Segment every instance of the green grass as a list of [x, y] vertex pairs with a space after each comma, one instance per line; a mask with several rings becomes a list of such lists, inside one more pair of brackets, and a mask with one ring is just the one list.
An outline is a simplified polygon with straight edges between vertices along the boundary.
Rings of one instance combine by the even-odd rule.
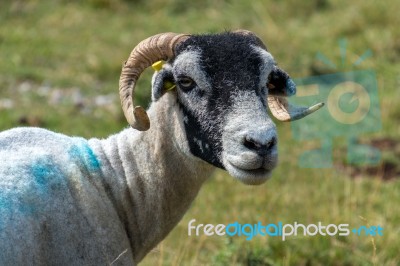
[[[336, 71], [328, 68], [315, 58], [318, 51], [340, 65], [340, 52], [338, 40], [347, 39], [347, 59], [338, 71], [373, 69], [377, 74], [383, 129], [378, 133], [362, 136], [361, 141], [369, 142], [374, 138], [389, 138], [398, 143], [400, 139], [400, 108], [398, 104], [400, 80], [400, 20], [397, 1], [340, 1], [316, 0], [310, 1], [242, 0], [192, 1], [94, 0], [86, 1], [4, 0], [0, 4], [0, 100], [10, 99], [14, 104], [11, 109], [0, 109], [0, 131], [19, 125], [24, 118], [35, 121], [47, 128], [71, 135], [104, 137], [120, 130], [127, 125], [119, 108], [117, 90], [120, 68], [130, 51], [140, 40], [157, 33], [167, 31], [194, 33], [217, 32], [227, 29], [245, 28], [254, 31], [263, 39], [279, 64], [294, 77], [303, 77], [320, 73], [331, 73]], [[271, 180], [259, 187], [244, 186], [222, 171], [218, 171], [204, 186], [192, 207], [181, 222], [161, 244], [143, 260], [144, 265], [400, 265], [400, 204], [400, 176], [396, 176], [389, 182], [382, 181], [379, 174], [368, 176], [363, 172], [356, 178], [350, 178], [349, 172], [341, 169], [345, 148], [342, 139], [336, 139], [334, 147], [335, 169], [304, 169], [297, 166], [297, 158], [303, 149], [315, 144], [297, 142], [291, 137], [289, 124], [279, 124], [280, 146], [280, 163]], [[384, 237], [295, 237], [283, 242], [276, 238], [258, 237], [250, 241], [238, 238], [187, 236], [187, 222], [194, 218], [199, 223], [262, 222], [309, 223], [348, 223], [353, 226], [380, 224], [384, 229]], [[151, 71], [147, 71], [139, 82], [138, 102], [146, 106], [149, 100]], [[96, 95], [116, 95], [112, 103], [104, 106], [90, 105]], [[388, 149], [382, 158], [398, 166], [398, 151], [394, 152]], [[351, 66], [367, 48], [374, 54], [357, 67]], [[80, 91], [83, 101], [79, 104], [72, 99], [74, 91]], [[61, 100], [56, 101], [55, 89], [65, 94]], [[45, 87], [51, 88], [50, 92], [42, 93]]]

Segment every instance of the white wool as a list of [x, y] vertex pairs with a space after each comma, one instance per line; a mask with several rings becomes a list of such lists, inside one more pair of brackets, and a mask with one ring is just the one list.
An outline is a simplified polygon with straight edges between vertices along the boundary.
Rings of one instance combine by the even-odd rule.
[[151, 106], [149, 113], [152, 125], [149, 131], [141, 132], [129, 128], [104, 140], [75, 138], [36, 128], [17, 128], [0, 133], [0, 265], [108, 265], [116, 259], [119, 265], [130, 265], [138, 263], [150, 250], [166, 236], [179, 221], [197, 194], [202, 184], [212, 171], [213, 167], [190, 154], [183, 128], [182, 118], [173, 95], [167, 94]]

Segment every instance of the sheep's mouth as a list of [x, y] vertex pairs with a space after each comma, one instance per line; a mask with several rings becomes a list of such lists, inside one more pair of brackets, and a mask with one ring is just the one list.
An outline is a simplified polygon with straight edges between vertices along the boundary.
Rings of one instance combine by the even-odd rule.
[[225, 163], [225, 167], [229, 174], [236, 178], [242, 182], [249, 185], [258, 185], [263, 183], [268, 180], [272, 171], [262, 166], [257, 168], [238, 166], [228, 161]]

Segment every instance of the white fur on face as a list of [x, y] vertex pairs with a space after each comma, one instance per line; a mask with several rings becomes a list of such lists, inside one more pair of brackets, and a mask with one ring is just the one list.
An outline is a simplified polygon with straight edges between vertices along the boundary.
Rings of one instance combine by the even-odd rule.
[[[173, 65], [173, 72], [175, 80], [182, 75], [192, 78], [197, 85], [197, 89], [202, 90], [206, 95], [210, 93], [211, 87], [209, 80], [206, 73], [201, 69], [201, 56], [199, 51], [188, 51], [182, 53], [178, 55]], [[205, 113], [206, 109], [207, 101], [207, 96], [200, 99], [193, 93], [183, 93], [178, 90], [178, 94], [181, 101], [183, 105], [200, 119], [206, 119]]]
[[222, 137], [223, 145], [222, 161], [226, 169], [230, 174], [244, 183], [254, 185], [263, 183], [267, 180], [272, 170], [277, 165], [277, 150], [276, 145], [271, 149], [269, 153], [264, 156], [257, 155], [257, 152], [246, 147], [244, 143], [246, 136], [250, 135], [259, 140], [261, 144], [267, 144], [272, 138], [276, 138], [276, 129], [274, 124], [267, 114], [267, 110], [258, 97], [254, 92], [246, 91], [241, 91], [237, 96], [232, 110], [227, 118]]

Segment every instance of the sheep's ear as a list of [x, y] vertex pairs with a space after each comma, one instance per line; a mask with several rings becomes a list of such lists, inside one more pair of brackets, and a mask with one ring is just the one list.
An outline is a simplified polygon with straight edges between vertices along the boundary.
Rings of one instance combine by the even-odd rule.
[[275, 69], [270, 73], [267, 85], [268, 89], [268, 93], [269, 95], [280, 96], [291, 96], [296, 94], [296, 85], [286, 72], [281, 69], [277, 67], [275, 67]]
[[168, 69], [163, 68], [158, 71], [154, 73], [152, 81], [152, 99], [153, 101], [157, 101], [164, 93], [175, 88], [174, 79], [171, 71]]

